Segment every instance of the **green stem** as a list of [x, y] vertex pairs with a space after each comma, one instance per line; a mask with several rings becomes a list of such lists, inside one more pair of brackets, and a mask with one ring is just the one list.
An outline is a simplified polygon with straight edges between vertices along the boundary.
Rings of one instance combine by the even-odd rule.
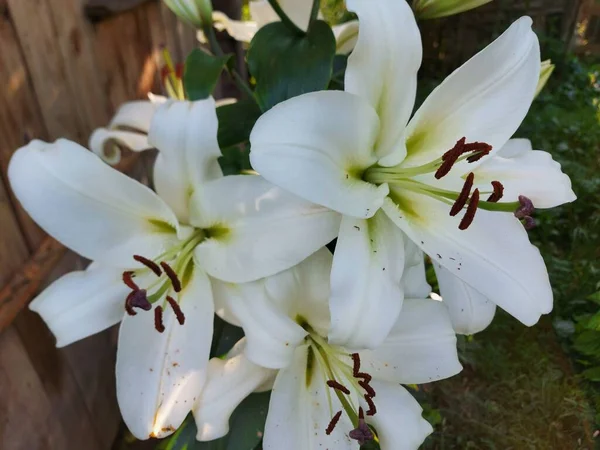
[[[269, 3], [274, 10], [280, 18], [283, 23], [295, 32], [302, 35], [306, 34], [305, 31], [298, 27], [288, 16], [283, 10], [279, 4], [277, 0], [268, 0]], [[314, 9], [314, 4], [313, 7]]]
[[311, 11], [309, 23], [309, 30], [312, 25], [317, 19], [320, 8], [320, 0], [313, 0], [312, 10]]

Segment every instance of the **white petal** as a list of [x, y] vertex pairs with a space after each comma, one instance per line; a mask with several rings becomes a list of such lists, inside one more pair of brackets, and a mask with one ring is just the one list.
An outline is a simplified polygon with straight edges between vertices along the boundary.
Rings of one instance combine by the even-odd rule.
[[132, 267], [132, 256], [137, 253], [151, 258], [161, 253], [174, 237], [178, 226], [176, 217], [164, 202], [152, 191], [136, 181], [109, 167], [92, 153], [71, 141], [59, 140], [52, 144], [35, 141], [20, 149], [12, 156], [8, 171], [9, 179], [15, 195], [32, 218], [49, 234], [71, 249], [85, 257], [113, 267]]
[[252, 18], [256, 23], [259, 29], [266, 25], [270, 23], [275, 22], [280, 20], [277, 14], [270, 5], [268, 0], [255, 0], [249, 2], [249, 6], [250, 12]]
[[481, 141], [489, 144], [498, 151], [515, 132], [525, 116], [532, 102], [538, 81], [540, 68], [540, 53], [538, 39], [531, 29], [532, 20], [528, 17], [523, 17], [512, 24], [504, 34], [445, 79], [443, 83], [435, 89], [411, 119], [406, 133], [408, 153], [406, 165], [417, 165], [434, 160], [453, 147], [460, 138], [466, 137], [467, 142]]
[[427, 283], [426, 275], [424, 255], [417, 245], [406, 236], [404, 236], [405, 267], [402, 279], [402, 285], [404, 289], [404, 294], [406, 298], [427, 298], [431, 292], [431, 286]]
[[450, 217], [448, 213], [448, 205], [425, 196], [402, 193], [403, 200], [408, 205], [413, 205], [413, 214], [406, 214], [401, 211], [390, 201], [384, 205], [384, 210], [406, 233], [409, 237], [437, 262], [526, 325], [531, 326], [539, 320], [540, 315], [549, 313], [552, 308], [552, 292], [544, 262], [537, 248], [530, 244], [525, 229], [512, 213], [493, 212], [478, 210], [473, 222], [467, 230], [462, 231], [457, 228], [462, 216]]
[[211, 277], [211, 284], [215, 308], [215, 314], [227, 322], [237, 327], [241, 327], [241, 324], [229, 307], [227, 300], [230, 297], [243, 296], [243, 288], [246, 284], [229, 283], [220, 281], [220, 280]]
[[335, 238], [339, 229], [340, 218], [339, 214], [290, 194], [271, 184], [261, 177], [250, 175], [226, 176], [206, 184], [197, 193], [193, 200], [192, 223], [204, 229], [218, 229], [215, 235], [198, 246], [196, 252], [198, 259], [210, 275], [228, 282], [248, 282], [271, 275], [294, 266]]
[[348, 54], [353, 51], [358, 40], [359, 26], [359, 22], [356, 20], [352, 20], [342, 24], [333, 26], [332, 28], [336, 41], [336, 54]]
[[269, 181], [303, 198], [345, 214], [362, 218], [372, 217], [379, 208], [388, 192], [388, 185], [378, 187], [362, 180], [362, 171], [378, 161], [373, 151], [379, 128], [379, 120], [374, 110], [363, 99], [348, 93], [337, 91], [321, 91], [302, 95], [278, 104], [257, 121], [250, 136], [251, 148], [250, 156], [253, 167]]
[[55, 281], [33, 300], [29, 307], [41, 316], [57, 339], [57, 347], [62, 347], [99, 332], [116, 324], [124, 317], [124, 302], [129, 290], [122, 282], [122, 272], [117, 269], [110, 269], [99, 267], [94, 267], [87, 270], [68, 273]]
[[378, 113], [381, 124], [381, 128], [377, 143], [377, 156], [384, 159], [381, 165], [394, 165], [400, 163], [406, 155], [404, 144], [404, 131], [414, 105], [417, 81], [417, 74], [422, 58], [422, 48], [419, 30], [412, 11], [407, 2], [395, 0], [382, 0], [375, 2], [371, 0], [347, 0], [348, 9], [357, 13], [359, 18], [359, 33], [357, 45], [349, 58], [345, 78], [345, 90], [358, 95], [365, 99]]
[[[499, 153], [488, 159], [484, 158], [482, 164], [474, 171], [476, 183], [480, 186], [495, 180], [500, 181], [504, 187], [503, 202], [517, 202], [519, 195], [524, 195], [532, 200], [535, 207], [540, 208], [550, 208], [576, 200], [576, 196], [571, 187], [571, 181], [567, 175], [562, 172], [560, 164], [552, 159], [551, 154], [544, 151], [531, 150], [531, 143], [525, 139], [512, 139], [507, 142], [508, 150], [501, 149]], [[521, 147], [518, 151], [516, 147]]]
[[179, 427], [198, 399], [205, 381], [212, 336], [214, 311], [209, 278], [196, 268], [188, 285], [180, 294], [180, 306], [185, 316], [185, 325], [179, 325], [171, 308], [167, 305], [164, 312], [164, 333], [155, 331], [154, 313], [141, 311], [134, 317], [126, 316], [121, 325], [117, 358], [117, 396], [124, 421], [133, 435], [139, 439], [168, 436]]
[[421, 416], [422, 408], [407, 390], [396, 384], [381, 382], [374, 380], [370, 383], [377, 393], [375, 400], [378, 412], [372, 417], [367, 417], [367, 422], [372, 423], [378, 432], [381, 449], [406, 450], [417, 450], [425, 439], [433, 430], [430, 424]]
[[459, 362], [456, 347], [456, 338], [448, 312], [442, 303], [434, 300], [424, 299], [405, 299], [403, 309], [393, 329], [383, 344], [374, 350], [360, 352], [361, 360], [361, 369], [377, 379], [404, 384], [418, 384], [427, 383], [450, 377], [460, 372], [462, 368]]
[[200, 441], [208, 441], [220, 438], [229, 433], [229, 417], [244, 399], [263, 384], [276, 375], [277, 371], [266, 369], [251, 363], [242, 353], [224, 360], [217, 358], [212, 358], [209, 363], [207, 380], [200, 398], [193, 411], [194, 417], [198, 431], [196, 439]]
[[[220, 11], [214, 11], [212, 16], [214, 25], [215, 28], [220, 31], [225, 31], [233, 38], [238, 41], [249, 43], [257, 32], [259, 27], [256, 22], [232, 20]], [[250, 7], [252, 11], [252, 4], [257, 2], [251, 2]]]
[[92, 134], [89, 141], [89, 146], [91, 150], [109, 164], [116, 165], [121, 159], [121, 148], [126, 148], [132, 151], [139, 152], [152, 148], [148, 141], [147, 134], [143, 134], [135, 132], [105, 129], [107, 128], [98, 128]]
[[[333, 415], [342, 408], [338, 398], [334, 395], [329, 395], [328, 389], [322, 376], [322, 368], [315, 359], [311, 377], [307, 377], [307, 345], [296, 349], [293, 364], [280, 371], [275, 381], [269, 407], [263, 443], [264, 450], [301, 450], [314, 449], [357, 450], [358, 445], [348, 437], [349, 431], [354, 428], [346, 414], [342, 414], [338, 423], [331, 435], [327, 436], [325, 431]], [[310, 383], [307, 387], [307, 379]]]
[[455, 332], [459, 334], [471, 335], [482, 331], [489, 326], [494, 317], [496, 309], [496, 305], [460, 279], [438, 264], [434, 262], [434, 266], [439, 284], [443, 302], [448, 309]]
[[160, 151], [154, 169], [154, 182], [157, 193], [171, 206], [180, 220], [186, 222], [189, 214], [189, 199], [202, 183], [222, 177], [222, 172], [217, 160], [221, 155], [217, 140], [218, 123], [214, 99], [208, 99], [194, 102], [182, 101], [170, 101], [162, 105], [155, 113], [149, 135], [149, 142]]
[[331, 328], [329, 332], [329, 341], [334, 344], [342, 345], [353, 349], [374, 348], [381, 344], [396, 321], [401, 309], [404, 296], [401, 284], [404, 262], [404, 245], [402, 232], [380, 211], [372, 219], [366, 220], [343, 218], [334, 258], [331, 276]]

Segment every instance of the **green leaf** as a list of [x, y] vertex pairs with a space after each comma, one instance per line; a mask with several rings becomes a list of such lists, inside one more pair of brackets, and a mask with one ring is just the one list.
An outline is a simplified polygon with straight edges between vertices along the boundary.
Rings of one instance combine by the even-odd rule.
[[228, 54], [220, 57], [210, 55], [199, 49], [194, 49], [186, 59], [183, 77], [183, 81], [186, 93], [188, 99], [194, 101], [208, 98], [213, 92], [222, 72], [232, 55]]
[[329, 84], [332, 74], [332, 66], [336, 48], [334, 35], [329, 25], [322, 21], [315, 21], [305, 35], [300, 35], [291, 30], [281, 22], [272, 23], [261, 28], [252, 40], [248, 52], [248, 64], [250, 72], [256, 80], [255, 95], [262, 110], [267, 111], [275, 105], [290, 98], [306, 93], [326, 89]]
[[230, 419], [230, 431], [228, 435], [220, 439], [208, 442], [199, 442], [195, 440], [197, 429], [191, 413], [176, 433], [159, 445], [156, 449], [165, 450], [253, 450], [261, 443], [264, 430], [270, 397], [270, 392], [252, 394], [243, 401], [234, 412]]
[[598, 382], [600, 382], [600, 367], [593, 367], [593, 368], [585, 370], [582, 372], [583, 376], [591, 381]]
[[247, 142], [249, 139], [250, 133], [255, 123], [261, 115], [261, 111], [256, 102], [252, 99], [245, 99], [233, 104], [221, 106], [217, 108], [217, 115], [219, 123], [218, 136], [219, 148], [224, 149]]

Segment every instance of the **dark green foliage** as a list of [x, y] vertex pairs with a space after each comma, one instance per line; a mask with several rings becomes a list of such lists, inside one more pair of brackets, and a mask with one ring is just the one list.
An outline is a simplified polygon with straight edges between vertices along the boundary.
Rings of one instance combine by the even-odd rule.
[[199, 49], [194, 49], [187, 58], [185, 64], [183, 78], [184, 86], [187, 98], [192, 101], [206, 99], [212, 94], [222, 72], [232, 55], [226, 55], [219, 57], [211, 55]]

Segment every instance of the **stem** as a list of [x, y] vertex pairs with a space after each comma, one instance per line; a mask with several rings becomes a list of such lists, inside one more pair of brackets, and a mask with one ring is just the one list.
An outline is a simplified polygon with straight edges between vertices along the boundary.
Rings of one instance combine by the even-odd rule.
[[[283, 23], [290, 28], [295, 32], [303, 35], [307, 33], [297, 26], [287, 15], [283, 10], [279, 4], [277, 0], [268, 0], [269, 3], [274, 10], [280, 18]], [[314, 9], [314, 4], [313, 7]]]
[[317, 19], [320, 8], [320, 0], [313, 0], [312, 11], [311, 9], [309, 24], [309, 30], [312, 25]]

